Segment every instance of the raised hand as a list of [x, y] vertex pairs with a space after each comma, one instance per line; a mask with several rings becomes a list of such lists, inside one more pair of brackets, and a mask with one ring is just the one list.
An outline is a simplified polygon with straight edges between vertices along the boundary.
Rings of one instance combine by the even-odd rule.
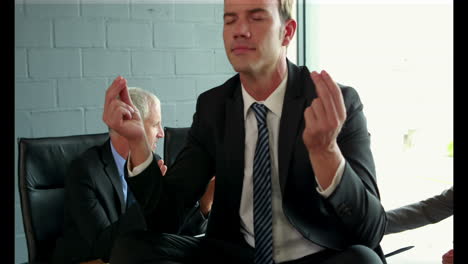
[[151, 148], [148, 143], [145, 132], [144, 125], [139, 112], [133, 104], [128, 92], [127, 82], [123, 77], [119, 76], [113, 82], [106, 92], [103, 116], [103, 121], [113, 130], [127, 139], [131, 153], [130, 158], [130, 168], [134, 168], [145, 161], [151, 153]]
[[304, 112], [305, 122], [305, 129], [303, 135], [304, 142], [307, 148], [311, 152], [320, 152], [333, 150], [336, 144], [336, 139], [346, 118], [346, 113], [343, 98], [340, 89], [327, 72], [323, 71], [320, 74], [315, 71], [311, 73], [311, 77], [314, 82], [318, 96]]
[[203, 213], [206, 217], [211, 210], [211, 209], [213, 202], [215, 187], [215, 177], [213, 177], [210, 181], [204, 194], [200, 199], [200, 209], [202, 213]]
[[322, 71], [320, 74], [315, 71], [311, 73], [311, 77], [315, 85], [318, 97], [314, 99], [309, 107], [304, 111], [305, 127], [303, 134], [303, 141], [308, 150], [314, 172], [320, 184], [323, 188], [327, 188], [331, 182], [341, 160], [342, 155], [336, 141], [337, 137], [346, 118], [346, 112], [343, 97], [339, 87], [332, 79], [326, 71]]
[[103, 116], [103, 121], [112, 129], [128, 140], [137, 140], [145, 137], [145, 130], [138, 111], [134, 106], [128, 93], [127, 80], [120, 76], [115, 79], [106, 92]]

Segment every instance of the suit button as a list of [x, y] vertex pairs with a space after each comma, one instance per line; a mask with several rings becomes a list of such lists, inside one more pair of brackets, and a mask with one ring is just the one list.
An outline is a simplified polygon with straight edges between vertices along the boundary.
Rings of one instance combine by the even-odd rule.
[[352, 212], [351, 208], [345, 203], [341, 203], [338, 207], [338, 211], [340, 216], [351, 216]]
[[351, 208], [347, 207], [346, 208], [344, 211], [344, 216], [351, 216], [352, 212]]

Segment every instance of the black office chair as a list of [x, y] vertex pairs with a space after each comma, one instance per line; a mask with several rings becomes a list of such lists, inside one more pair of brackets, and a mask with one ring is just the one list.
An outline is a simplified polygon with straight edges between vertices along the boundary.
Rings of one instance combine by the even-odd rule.
[[18, 162], [19, 191], [23, 221], [28, 251], [28, 260], [30, 264], [43, 263], [49, 263], [55, 246], [56, 239], [62, 234], [64, 217], [64, 179], [66, 171], [71, 161], [91, 146], [103, 144], [108, 138], [108, 133], [96, 134], [40, 138], [18, 138], [19, 157]]
[[172, 165], [185, 144], [186, 138], [190, 127], [181, 127], [177, 128], [173, 127], [164, 127], [164, 131], [165, 135], [164, 141], [163, 158], [165, 163], [168, 168]]

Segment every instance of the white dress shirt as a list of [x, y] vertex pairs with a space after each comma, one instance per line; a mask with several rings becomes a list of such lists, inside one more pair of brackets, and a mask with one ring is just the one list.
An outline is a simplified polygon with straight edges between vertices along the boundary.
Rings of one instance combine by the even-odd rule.
[[[257, 121], [255, 115], [250, 107], [255, 102], [263, 104], [268, 108], [267, 119], [267, 125], [269, 133], [269, 142], [271, 162], [272, 191], [273, 229], [273, 251], [275, 263], [279, 263], [296, 259], [318, 252], [324, 249], [324, 248], [306, 239], [302, 235], [287, 219], [283, 210], [282, 197], [279, 180], [278, 157], [279, 128], [285, 92], [286, 93], [287, 75], [277, 88], [266, 100], [261, 102], [256, 101], [242, 86], [242, 93], [244, 105], [245, 139], [245, 149], [244, 162], [245, 160], [243, 187], [242, 191], [240, 208], [241, 230], [247, 243], [253, 247], [255, 246], [253, 215], [253, 162], [258, 134]], [[327, 198], [333, 191], [341, 179], [344, 163], [342, 159], [337, 173], [331, 185], [325, 190], [317, 189], [320, 194]]]
[[[264, 102], [258, 102], [247, 93], [242, 85], [242, 93], [244, 105], [245, 139], [245, 148], [244, 157], [245, 161], [243, 185], [239, 214], [241, 219], [241, 231], [247, 243], [253, 247], [255, 246], [255, 241], [253, 229], [253, 161], [258, 134], [256, 118], [250, 107], [254, 102], [263, 104], [268, 108], [267, 119], [267, 125], [269, 132], [269, 141], [271, 162], [272, 184], [273, 236], [273, 241], [274, 259], [276, 263], [293, 260], [324, 250], [324, 248], [304, 238], [300, 232], [291, 225], [284, 214], [282, 203], [282, 198], [279, 181], [278, 158], [279, 127], [287, 81], [287, 75], [274, 92]], [[344, 159], [342, 159], [332, 182], [330, 186], [324, 191], [318, 183], [317, 191], [326, 198], [330, 196], [341, 180], [345, 164]], [[135, 176], [148, 167], [152, 160], [152, 153], [147, 160], [128, 173], [130, 177]]]
[[122, 182], [123, 193], [125, 203], [127, 200], [127, 190], [128, 188], [127, 183], [125, 179], [124, 173], [125, 161], [126, 161], [117, 151], [113, 145], [112, 140], [110, 140], [111, 150], [117, 169]]

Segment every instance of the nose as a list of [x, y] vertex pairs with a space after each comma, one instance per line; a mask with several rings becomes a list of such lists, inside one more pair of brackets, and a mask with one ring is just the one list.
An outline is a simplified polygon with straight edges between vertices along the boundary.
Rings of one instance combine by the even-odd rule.
[[248, 22], [244, 19], [238, 19], [235, 24], [234, 29], [234, 37], [235, 39], [240, 38], [249, 38], [251, 37], [250, 26]]
[[159, 138], [163, 138], [164, 136], [164, 130], [162, 129], [160, 129], [157, 134], [156, 136], [159, 140]]

